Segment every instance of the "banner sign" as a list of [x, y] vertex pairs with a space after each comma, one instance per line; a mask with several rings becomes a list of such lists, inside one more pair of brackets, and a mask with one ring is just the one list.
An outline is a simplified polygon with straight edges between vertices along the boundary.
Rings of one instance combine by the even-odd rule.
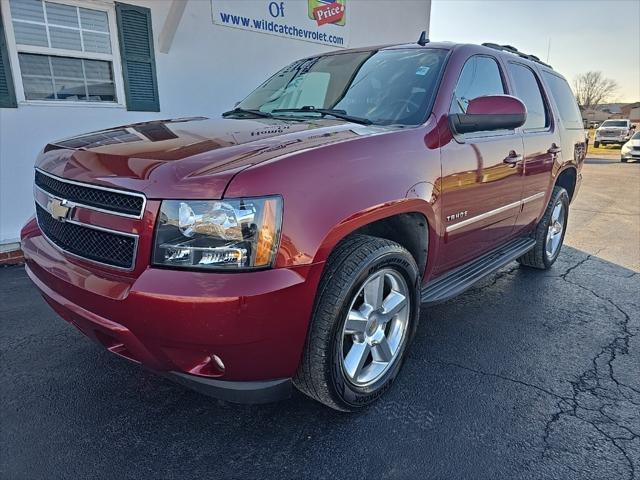
[[348, 47], [349, 28], [347, 0], [282, 0], [278, 1], [260, 0], [212, 0], [212, 14], [214, 24], [268, 34], [339, 47]]

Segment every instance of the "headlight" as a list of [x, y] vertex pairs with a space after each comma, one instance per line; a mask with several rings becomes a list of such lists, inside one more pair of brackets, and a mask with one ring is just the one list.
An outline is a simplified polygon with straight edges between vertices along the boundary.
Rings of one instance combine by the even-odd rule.
[[153, 256], [153, 263], [157, 265], [186, 268], [221, 269], [245, 269], [269, 267], [273, 265], [279, 242], [282, 213], [282, 199], [278, 197], [255, 198], [207, 201], [189, 200], [166, 200], [162, 202], [155, 237]]

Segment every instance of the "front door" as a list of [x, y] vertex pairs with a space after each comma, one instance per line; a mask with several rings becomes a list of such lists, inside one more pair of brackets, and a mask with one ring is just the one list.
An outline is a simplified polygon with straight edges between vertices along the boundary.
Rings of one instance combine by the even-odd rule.
[[[446, 230], [444, 239], [442, 261], [435, 268], [436, 274], [463, 263], [497, 246], [513, 233], [516, 219], [520, 211], [522, 188], [522, 173], [523, 145], [522, 138], [518, 130], [469, 133], [441, 147], [442, 176], [441, 185], [443, 204], [443, 224]], [[454, 93], [451, 106], [451, 113], [465, 113], [468, 101], [481, 96], [505, 94], [504, 76], [496, 59], [485, 55], [476, 55], [469, 58], [462, 69]]]

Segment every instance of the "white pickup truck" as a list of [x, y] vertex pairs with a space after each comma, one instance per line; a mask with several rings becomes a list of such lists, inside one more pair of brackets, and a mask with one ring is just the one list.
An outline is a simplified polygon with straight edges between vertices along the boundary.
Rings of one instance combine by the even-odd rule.
[[600, 144], [604, 145], [613, 144], [618, 144], [622, 145], [628, 141], [633, 133], [630, 120], [619, 119], [617, 120], [605, 120], [595, 132], [594, 148], [598, 148]]

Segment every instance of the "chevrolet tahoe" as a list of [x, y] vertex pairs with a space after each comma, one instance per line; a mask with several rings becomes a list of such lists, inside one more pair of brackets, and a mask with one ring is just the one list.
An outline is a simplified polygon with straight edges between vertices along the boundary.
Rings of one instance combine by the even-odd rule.
[[289, 396], [294, 386], [308, 396], [338, 410], [351, 411], [366, 407], [386, 392], [400, 372], [423, 309], [456, 296], [512, 260], [533, 269], [549, 269], [560, 254], [572, 201], [578, 193], [586, 148], [582, 117], [567, 81], [548, 65], [509, 46], [492, 44], [474, 45], [430, 42], [422, 36], [419, 43], [345, 50], [304, 58], [280, 70], [220, 118], [191, 117], [126, 125], [48, 143], [35, 162], [35, 215], [20, 232], [27, 273], [54, 311], [106, 349], [192, 388], [232, 402], [268, 402]]

